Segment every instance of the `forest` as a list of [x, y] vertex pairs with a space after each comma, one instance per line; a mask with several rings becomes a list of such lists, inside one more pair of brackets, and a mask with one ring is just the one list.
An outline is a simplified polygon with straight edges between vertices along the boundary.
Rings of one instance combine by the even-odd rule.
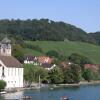
[[8, 20], [10, 19], [2, 19], [4, 20], [0, 20], [0, 39], [1, 39], [6, 35], [7, 35], [11, 38], [13, 38], [19, 41], [20, 40], [28, 40], [35, 41], [37, 40], [48, 41], [46, 40], [51, 41], [79, 41], [91, 43], [96, 44], [100, 44], [100, 33], [98, 32], [94, 33], [90, 33], [90, 34], [81, 29], [76, 27], [76, 26], [69, 24], [66, 23], [61, 21], [57, 22], [47, 19], [32, 19], [22, 20], [18, 19], [14, 20], [15, 19]]

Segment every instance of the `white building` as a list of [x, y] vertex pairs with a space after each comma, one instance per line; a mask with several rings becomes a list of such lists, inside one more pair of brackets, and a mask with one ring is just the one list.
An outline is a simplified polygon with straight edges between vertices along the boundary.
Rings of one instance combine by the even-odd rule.
[[7, 37], [5, 38], [1, 41], [0, 48], [0, 80], [4, 80], [7, 84], [6, 88], [12, 88], [19, 87], [23, 87], [23, 67], [21, 63], [15, 58], [11, 55], [11, 42]]

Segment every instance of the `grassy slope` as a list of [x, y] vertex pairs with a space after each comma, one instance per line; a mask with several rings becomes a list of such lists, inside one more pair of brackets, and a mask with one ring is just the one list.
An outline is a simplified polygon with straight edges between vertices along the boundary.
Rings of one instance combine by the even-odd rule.
[[[78, 42], [60, 42], [46, 41], [36, 41], [32, 42], [30, 41], [25, 42], [34, 45], [32, 44], [36, 45], [39, 45], [43, 50], [45, 54], [48, 50], [55, 50], [59, 52], [65, 54], [63, 55], [68, 56], [72, 54], [73, 53], [77, 53], [82, 54], [88, 57], [95, 63], [100, 64], [100, 46], [98, 46], [86, 43]], [[25, 53], [29, 53], [38, 56], [36, 55], [40, 55], [42, 54], [33, 50], [27, 49]]]

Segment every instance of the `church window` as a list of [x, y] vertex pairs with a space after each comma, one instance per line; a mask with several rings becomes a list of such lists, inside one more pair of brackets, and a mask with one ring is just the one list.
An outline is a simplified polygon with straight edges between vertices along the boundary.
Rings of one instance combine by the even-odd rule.
[[2, 67], [2, 76], [5, 77], [4, 72], [4, 67]]
[[3, 53], [5, 53], [5, 48], [3, 48]]

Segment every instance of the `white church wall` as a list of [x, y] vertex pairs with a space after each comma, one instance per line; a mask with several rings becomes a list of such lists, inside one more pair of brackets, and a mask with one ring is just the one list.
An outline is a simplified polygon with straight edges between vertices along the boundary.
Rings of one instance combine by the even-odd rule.
[[[12, 88], [19, 87], [23, 87], [23, 68], [8, 68], [9, 72], [9, 75], [3, 79], [7, 82], [7, 87], [5, 88]], [[7, 72], [7, 74], [8, 74], [8, 73]]]
[[[3, 79], [7, 84], [6, 88], [12, 88], [19, 87], [23, 87], [23, 68], [17, 68], [11, 67], [7, 67], [4, 65], [2, 66], [0, 68], [0, 79]], [[4, 66], [4, 73], [5, 77], [2, 77], [2, 67]], [[1, 64], [3, 63], [1, 62], [0, 62]]]

